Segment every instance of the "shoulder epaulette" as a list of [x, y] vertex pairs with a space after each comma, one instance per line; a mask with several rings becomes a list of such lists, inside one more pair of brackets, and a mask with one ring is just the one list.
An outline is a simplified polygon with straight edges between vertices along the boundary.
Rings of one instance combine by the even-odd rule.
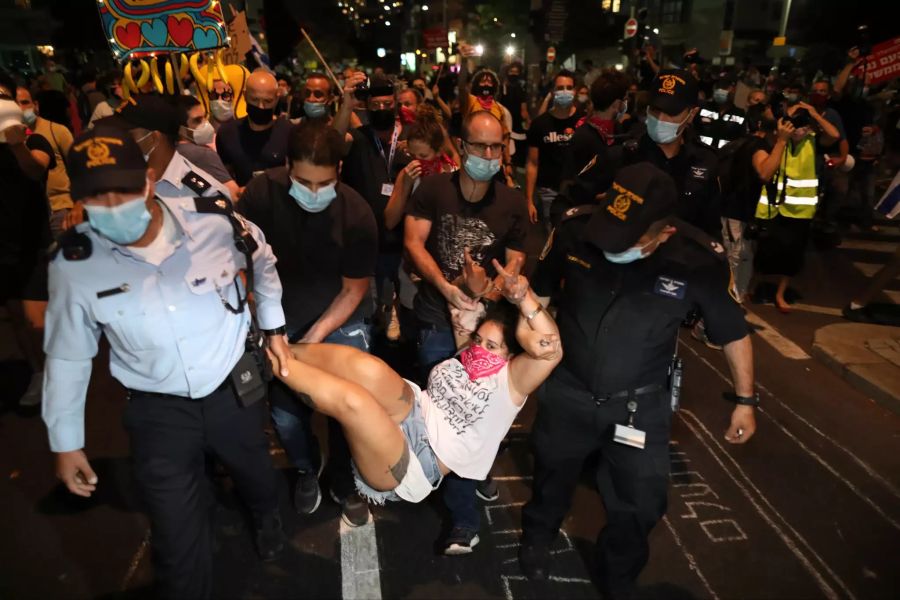
[[48, 251], [50, 260], [54, 260], [61, 250], [64, 258], [68, 261], [80, 261], [88, 259], [92, 253], [92, 243], [90, 237], [84, 233], [77, 231], [74, 226], [64, 232], [50, 247]]
[[712, 254], [719, 260], [726, 261], [727, 257], [726, 251], [722, 244], [714, 238], [697, 227], [677, 218], [673, 223], [677, 230], [677, 233], [694, 242], [705, 249]]
[[227, 216], [231, 215], [234, 209], [230, 200], [221, 194], [216, 196], [206, 197], [199, 196], [194, 198], [194, 205], [197, 212], [207, 214], [219, 214]]
[[560, 219], [560, 223], [579, 217], [591, 215], [594, 212], [596, 205], [585, 204], [573, 207], [565, 211]]

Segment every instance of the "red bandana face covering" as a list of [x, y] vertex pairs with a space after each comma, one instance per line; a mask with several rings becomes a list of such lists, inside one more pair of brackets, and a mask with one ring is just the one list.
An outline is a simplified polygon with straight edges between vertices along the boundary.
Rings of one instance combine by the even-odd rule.
[[490, 111], [493, 105], [494, 100], [492, 96], [487, 96], [477, 95], [476, 98], [483, 110]]
[[453, 167], [454, 165], [453, 161], [449, 159], [446, 155], [437, 155], [434, 159], [428, 160], [419, 159], [419, 164], [420, 162], [423, 177], [443, 173], [445, 165]]
[[506, 365], [507, 360], [475, 344], [472, 344], [459, 353], [459, 359], [471, 380], [475, 380], [492, 375], [500, 371]]
[[415, 120], [416, 113], [414, 109], [405, 106], [401, 106], [399, 113], [399, 119], [403, 125], [407, 125], [412, 124]]

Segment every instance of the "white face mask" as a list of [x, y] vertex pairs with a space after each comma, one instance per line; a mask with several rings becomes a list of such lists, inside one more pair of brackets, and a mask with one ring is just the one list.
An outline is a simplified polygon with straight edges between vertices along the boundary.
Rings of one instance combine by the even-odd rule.
[[230, 101], [219, 99], [211, 101], [210, 106], [210, 110], [213, 117], [219, 122], [225, 122], [234, 119], [234, 110]]
[[186, 129], [190, 132], [190, 138], [195, 144], [204, 146], [212, 143], [215, 135], [215, 129], [208, 120], [204, 120], [200, 126], [194, 129]]

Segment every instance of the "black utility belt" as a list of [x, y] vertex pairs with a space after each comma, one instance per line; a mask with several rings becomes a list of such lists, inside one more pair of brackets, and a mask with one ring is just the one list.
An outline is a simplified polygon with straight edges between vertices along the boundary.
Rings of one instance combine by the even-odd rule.
[[172, 394], [155, 392], [139, 390], [131, 388], [126, 388], [128, 393], [129, 397], [140, 396], [155, 398], [176, 398], [191, 402], [198, 402], [211, 395], [232, 387], [231, 376], [230, 374], [209, 394], [201, 398], [194, 398]]
[[592, 394], [592, 398], [595, 402], [600, 403], [610, 400], [629, 399], [637, 396], [650, 394], [664, 390], [667, 387], [662, 384], [651, 384], [637, 388], [622, 390], [611, 393], [602, 393]]

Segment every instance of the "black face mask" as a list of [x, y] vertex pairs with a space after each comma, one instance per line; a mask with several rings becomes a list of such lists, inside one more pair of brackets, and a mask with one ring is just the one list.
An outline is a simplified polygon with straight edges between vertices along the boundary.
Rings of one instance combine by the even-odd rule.
[[493, 86], [481, 86], [478, 90], [478, 94], [485, 98], [494, 96], [496, 92], [496, 88]]
[[377, 130], [384, 131], [390, 129], [394, 126], [395, 118], [394, 110], [390, 109], [379, 110], [369, 111], [370, 123]]
[[251, 122], [257, 125], [266, 125], [272, 122], [274, 113], [274, 108], [263, 108], [247, 103], [246, 108], [248, 117]]
[[510, 83], [518, 83], [520, 79], [520, 75], [517, 73], [515, 74], [509, 74], [508, 77]]

